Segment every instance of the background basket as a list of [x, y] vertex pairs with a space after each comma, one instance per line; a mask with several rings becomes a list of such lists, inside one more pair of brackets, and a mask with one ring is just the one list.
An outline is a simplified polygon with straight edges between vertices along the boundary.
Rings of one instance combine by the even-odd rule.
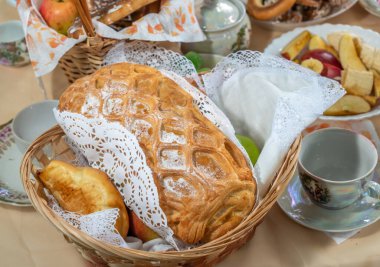
[[77, 44], [68, 51], [59, 61], [59, 65], [67, 77], [69, 82], [72, 83], [77, 79], [90, 74], [100, 68], [103, 61], [103, 58], [111, 48], [117, 41], [117, 40], [106, 38], [96, 35], [94, 27], [92, 23], [89, 9], [86, 0], [74, 0], [78, 13], [87, 37], [86, 41]]
[[42, 135], [32, 143], [25, 155], [21, 167], [21, 174], [24, 187], [35, 209], [40, 213], [62, 232], [67, 241], [73, 244], [86, 259], [100, 266], [108, 266], [108, 264], [118, 264], [144, 266], [212, 266], [243, 245], [252, 237], [256, 228], [279, 197], [294, 174], [300, 149], [301, 137], [297, 138], [290, 148], [268, 191], [256, 209], [233, 230], [219, 238], [196, 248], [184, 251], [158, 252], [150, 252], [116, 247], [92, 238], [70, 225], [52, 210], [48, 206], [42, 183], [37, 179], [31, 179], [37, 169], [47, 165], [52, 159], [69, 160], [73, 159], [74, 155], [64, 141], [64, 134], [61, 128], [57, 125]]
[[96, 34], [95, 29], [92, 23], [91, 16], [86, 0], [74, 0], [78, 13], [87, 37], [86, 41], [77, 44], [70, 49], [59, 61], [59, 66], [64, 72], [70, 83], [72, 83], [76, 80], [84, 76], [91, 74], [101, 67], [104, 57], [112, 47], [118, 40], [102, 37]]
[[102, 64], [104, 57], [112, 47], [118, 40], [104, 38], [99, 36], [94, 37], [88, 37], [86, 41], [77, 44], [70, 49], [59, 61], [59, 66], [63, 70], [65, 74], [68, 79], [69, 83], [73, 83], [74, 81], [84, 76], [91, 74], [100, 68]]

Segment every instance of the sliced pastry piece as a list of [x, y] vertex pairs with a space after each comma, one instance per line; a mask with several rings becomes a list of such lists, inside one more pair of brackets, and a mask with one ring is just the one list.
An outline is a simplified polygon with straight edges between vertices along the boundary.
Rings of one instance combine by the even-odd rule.
[[107, 25], [113, 24], [114, 23], [122, 19], [143, 7], [147, 5], [157, 1], [158, 0], [121, 0], [116, 4], [102, 11], [103, 15], [100, 17], [99, 21]]
[[107, 209], [119, 208], [119, 217], [116, 222], [115, 228], [117, 229], [121, 236], [126, 237], [129, 226], [128, 214], [122, 197], [107, 175], [102, 171], [89, 167], [76, 167], [68, 163], [56, 160], [53, 160], [37, 175], [45, 186], [53, 195], [63, 209], [69, 211], [84, 215]]

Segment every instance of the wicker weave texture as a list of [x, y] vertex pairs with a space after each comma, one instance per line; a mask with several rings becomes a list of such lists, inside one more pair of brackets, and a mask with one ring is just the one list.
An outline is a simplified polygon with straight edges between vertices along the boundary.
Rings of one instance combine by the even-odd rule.
[[[65, 236], [66, 240], [74, 245], [82, 255], [83, 257], [99, 266], [109, 266], [109, 264], [121, 264], [124, 266], [212, 266], [221, 261], [232, 252], [246, 243], [253, 235], [256, 228], [262, 221], [268, 212], [281, 194], [292, 177], [296, 168], [297, 160], [300, 149], [301, 137], [297, 138], [290, 148], [279, 169], [268, 191], [256, 209], [233, 230], [221, 237], [198, 247], [186, 251], [152, 252], [122, 248], [113, 246], [95, 239], [85, 234], [69, 224], [49, 208], [43, 189], [43, 185], [38, 179], [34, 182], [30, 177], [34, 175], [36, 169], [47, 165], [51, 159], [57, 158], [63, 160], [69, 160], [73, 158], [73, 154], [66, 144], [63, 140], [64, 134], [62, 130], [59, 126], [55, 126], [35, 140], [25, 154], [21, 167], [21, 174], [24, 187], [33, 205], [38, 212], [55, 226]], [[52, 154], [45, 154], [48, 150]]]
[[73, 47], [60, 59], [59, 64], [60, 67], [64, 72], [70, 83], [72, 83], [76, 80], [82, 77], [93, 73], [101, 67], [103, 62], [103, 59], [108, 52], [117, 41], [117, 40], [102, 38], [98, 36], [96, 37], [88, 37], [87, 41], [77, 44]]

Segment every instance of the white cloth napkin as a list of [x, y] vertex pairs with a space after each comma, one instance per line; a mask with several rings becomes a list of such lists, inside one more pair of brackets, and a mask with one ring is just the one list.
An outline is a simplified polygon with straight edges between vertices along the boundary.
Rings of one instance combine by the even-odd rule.
[[[277, 171], [290, 146], [295, 139], [304, 129], [321, 115], [323, 111], [337, 101], [345, 93], [336, 82], [330, 82], [330, 87], [325, 83], [325, 79], [301, 67], [295, 65], [282, 59], [252, 51], [246, 51], [242, 53], [255, 53], [254, 59], [250, 61], [249, 67], [244, 66], [241, 56], [238, 61], [230, 57], [223, 59], [214, 71], [204, 77], [205, 85], [207, 93], [212, 99], [225, 113], [232, 123], [237, 133], [248, 135], [263, 149], [254, 168], [261, 196], [265, 195], [274, 175]], [[225, 73], [231, 72], [231, 65], [234, 65], [233, 74], [227, 79]], [[214, 82], [218, 76], [225, 80], [218, 85]], [[268, 62], [277, 63], [267, 67]], [[253, 60], [257, 60], [256, 64], [251, 64]], [[238, 64], [243, 65], [239, 68]]]
[[334, 240], [338, 245], [342, 243], [353, 236], [357, 234], [360, 230], [353, 230], [355, 231], [341, 232], [337, 233], [329, 232], [324, 232], [327, 236]]
[[[277, 170], [276, 166], [280, 164], [290, 144], [302, 130], [305, 127], [314, 121], [321, 113], [316, 112], [315, 106], [319, 105], [319, 101], [315, 101], [313, 98], [303, 94], [301, 91], [307, 91], [316, 84], [310, 84], [299, 77], [286, 73], [271, 73], [264, 70], [257, 69], [255, 70], [245, 70], [238, 73], [225, 82], [221, 89], [221, 94], [222, 106], [224, 111], [233, 123], [235, 130], [239, 133], [245, 133], [254, 138], [255, 142], [263, 149], [255, 167], [261, 186], [261, 192], [265, 192], [268, 186], [271, 182], [271, 178]], [[296, 109], [304, 107], [302, 112], [297, 112]], [[294, 109], [287, 114], [287, 108]], [[294, 118], [287, 118], [288, 115]]]

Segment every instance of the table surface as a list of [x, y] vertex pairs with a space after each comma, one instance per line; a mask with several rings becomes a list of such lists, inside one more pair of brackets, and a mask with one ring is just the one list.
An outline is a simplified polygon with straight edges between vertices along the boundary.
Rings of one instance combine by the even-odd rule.
[[[291, 267], [300, 266], [380, 266], [380, 223], [376, 223], [362, 230], [353, 237], [339, 245], [323, 233], [305, 228], [289, 219], [275, 204], [262, 224], [257, 228], [254, 238], [238, 251], [234, 253], [218, 266], [222, 267], [235, 266], [243, 267], [248, 266], [287, 266]], [[0, 266], [53, 266], [57, 267], [76, 266], [86, 266], [85, 262], [72, 246], [65, 241], [63, 237], [54, 227], [32, 208], [18, 208], [4, 205], [0, 205]], [[43, 94], [33, 73], [30, 65], [19, 68], [7, 68], [0, 65], [0, 125], [10, 120], [22, 108], [32, 103], [43, 99]], [[357, 25], [380, 32], [380, 19], [369, 14], [357, 4], [347, 12], [327, 22]], [[61, 70], [57, 69], [43, 78], [49, 98], [58, 98], [60, 94], [67, 86], [66, 80]], [[268, 45], [273, 38], [279, 36], [281, 32], [268, 31], [253, 24], [251, 49], [261, 51]], [[15, 9], [7, 5], [5, 0], [0, 0], [0, 23], [12, 19], [18, 19], [18, 15]], [[373, 120], [378, 131], [380, 130], [380, 117]]]

